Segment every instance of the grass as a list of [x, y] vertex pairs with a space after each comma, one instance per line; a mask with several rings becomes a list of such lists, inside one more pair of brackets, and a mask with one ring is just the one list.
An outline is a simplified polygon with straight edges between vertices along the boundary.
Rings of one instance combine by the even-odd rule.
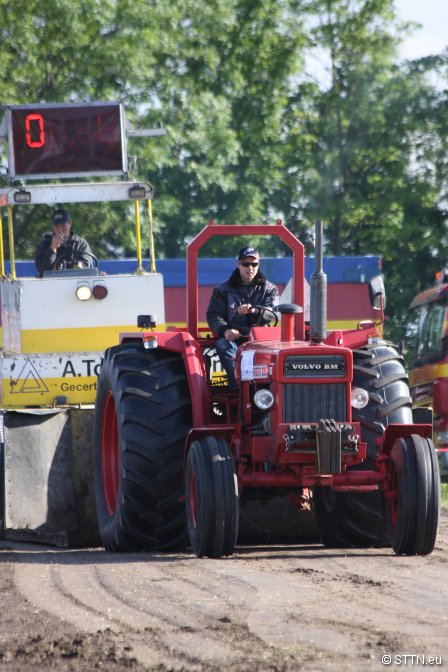
[[442, 506], [447, 506], [448, 508], [448, 482], [446, 482], [441, 484], [441, 500]]

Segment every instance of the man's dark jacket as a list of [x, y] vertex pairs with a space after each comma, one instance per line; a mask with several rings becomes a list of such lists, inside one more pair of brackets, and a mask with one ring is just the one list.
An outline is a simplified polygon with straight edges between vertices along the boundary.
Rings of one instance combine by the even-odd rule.
[[45, 233], [40, 241], [35, 258], [35, 263], [41, 278], [45, 271], [70, 269], [77, 268], [90, 268], [94, 265], [92, 264], [93, 256], [86, 240], [77, 235], [72, 231], [69, 239], [66, 241], [54, 252], [51, 248], [52, 233]]
[[237, 329], [244, 336], [248, 336], [251, 326], [266, 324], [271, 321], [272, 316], [268, 315], [264, 316], [250, 314], [246, 315], [239, 315], [236, 311], [238, 307], [244, 304], [251, 304], [253, 308], [257, 306], [274, 307], [278, 294], [278, 289], [273, 283], [269, 282], [260, 270], [250, 284], [246, 285], [242, 282], [240, 272], [237, 267], [228, 280], [217, 286], [213, 291], [206, 315], [208, 326], [219, 337], [223, 336], [225, 331], [230, 328]]

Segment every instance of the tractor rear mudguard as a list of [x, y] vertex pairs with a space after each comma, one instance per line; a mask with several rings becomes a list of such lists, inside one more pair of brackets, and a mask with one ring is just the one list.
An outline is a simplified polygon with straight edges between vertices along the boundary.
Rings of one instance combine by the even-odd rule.
[[357, 329], [347, 330], [332, 330], [324, 341], [325, 345], [337, 345], [352, 349], [360, 348], [368, 344], [370, 338], [378, 338], [378, 325], [373, 322], [364, 322], [359, 324]]
[[120, 334], [120, 343], [125, 343], [137, 341], [143, 342], [145, 349], [168, 351], [178, 353], [182, 356], [184, 364], [191, 397], [194, 402], [192, 406], [193, 426], [200, 427], [209, 424], [209, 389], [208, 389], [206, 368], [201, 347], [191, 334], [185, 331], [173, 331], [165, 332], [143, 331], [139, 333], [128, 332]]

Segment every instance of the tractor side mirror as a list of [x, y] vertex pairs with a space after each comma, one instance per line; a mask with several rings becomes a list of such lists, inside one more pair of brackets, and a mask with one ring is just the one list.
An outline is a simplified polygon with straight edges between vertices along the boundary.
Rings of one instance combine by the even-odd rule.
[[380, 310], [386, 308], [386, 297], [384, 284], [383, 277], [379, 275], [372, 278], [369, 282], [368, 289], [369, 287], [369, 294], [371, 306], [376, 310]]
[[149, 314], [151, 315], [138, 315], [137, 318], [137, 327], [143, 329], [155, 328], [157, 323], [156, 322], [156, 317], [157, 316]]

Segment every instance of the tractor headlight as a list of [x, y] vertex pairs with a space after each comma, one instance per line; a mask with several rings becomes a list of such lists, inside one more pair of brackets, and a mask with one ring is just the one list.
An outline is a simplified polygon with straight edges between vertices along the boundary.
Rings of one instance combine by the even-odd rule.
[[273, 406], [274, 402], [274, 396], [270, 390], [266, 389], [259, 389], [254, 395], [254, 405], [261, 410], [269, 410]]
[[356, 388], [352, 388], [351, 395], [351, 404], [353, 408], [360, 409], [365, 408], [368, 404], [369, 400], [369, 396], [367, 391], [362, 388], [354, 387]]

